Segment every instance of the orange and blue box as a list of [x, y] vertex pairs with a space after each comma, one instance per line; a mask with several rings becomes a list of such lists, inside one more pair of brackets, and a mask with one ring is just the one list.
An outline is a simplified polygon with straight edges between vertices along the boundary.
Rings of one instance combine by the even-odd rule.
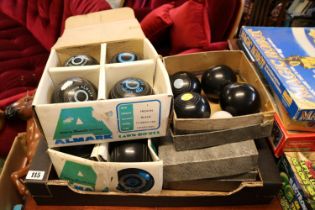
[[283, 105], [287, 111], [291, 119], [302, 121], [315, 121], [315, 27], [261, 27], [243, 26], [240, 33], [240, 38], [242, 46], [253, 59], [270, 86], [280, 99]]

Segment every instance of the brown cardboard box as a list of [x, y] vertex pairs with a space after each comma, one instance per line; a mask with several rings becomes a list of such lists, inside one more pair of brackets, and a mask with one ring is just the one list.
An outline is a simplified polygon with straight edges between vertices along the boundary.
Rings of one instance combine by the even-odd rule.
[[309, 121], [297, 121], [290, 118], [286, 110], [280, 101], [278, 97], [274, 94], [274, 100], [276, 107], [277, 105], [278, 110], [277, 112], [279, 116], [280, 116], [285, 128], [289, 131], [293, 131], [310, 132], [315, 132], [315, 122]]
[[3, 210], [12, 210], [14, 205], [22, 203], [22, 200], [17, 190], [10, 177], [12, 173], [13, 172], [19, 169], [23, 163], [25, 154], [26, 154], [25, 141], [25, 135], [26, 134], [22, 133], [16, 137], [9, 153], [7, 157], [2, 171], [0, 175], [0, 209]]
[[[170, 56], [164, 58], [164, 63], [169, 74], [171, 75], [180, 71], [189, 71], [200, 77], [202, 72], [212, 66], [221, 64], [226, 65], [233, 69], [236, 73], [238, 77], [238, 81], [246, 82], [254, 86], [259, 93], [261, 104], [260, 112], [252, 114], [225, 119], [195, 118], [178, 118], [174, 111], [172, 135], [176, 150], [182, 150], [195, 149], [246, 140], [271, 136], [273, 122], [274, 108], [270, 96], [264, 86], [252, 65], [248, 60], [242, 51], [213, 51], [207, 52], [184, 55]], [[209, 102], [212, 112], [221, 110], [219, 104]]]
[[[259, 154], [258, 160], [259, 170], [259, 176], [257, 180], [253, 181], [247, 181], [235, 183], [232, 186], [228, 180], [229, 190], [224, 192], [222, 191], [203, 191], [181, 190], [169, 190], [163, 189], [160, 194], [127, 193], [111, 192], [96, 192], [80, 191], [69, 186], [67, 181], [58, 179], [49, 157], [46, 151], [48, 147], [46, 141], [40, 141], [38, 148], [34, 156], [30, 170], [33, 172], [42, 171], [43, 175], [41, 180], [26, 179], [25, 182], [34, 199], [38, 205], [111, 205], [118, 206], [123, 201], [125, 206], [202, 206], [225, 205], [248, 204], [269, 203], [277, 194], [281, 186], [281, 182], [277, 168], [272, 154], [267, 143], [266, 139], [260, 139], [255, 141]], [[217, 189], [225, 182], [223, 181], [215, 185], [213, 189]]]

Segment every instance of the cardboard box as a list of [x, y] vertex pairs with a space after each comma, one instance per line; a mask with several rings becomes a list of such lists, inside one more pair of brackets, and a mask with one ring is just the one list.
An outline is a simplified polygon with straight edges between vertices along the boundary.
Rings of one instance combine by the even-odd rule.
[[10, 151], [7, 157], [2, 171], [0, 174], [0, 209], [3, 210], [12, 210], [14, 205], [23, 203], [22, 199], [16, 187], [11, 179], [11, 175], [13, 172], [18, 170], [24, 162], [24, 158], [26, 154], [25, 141], [25, 133], [20, 133], [15, 139], [12, 146]]
[[[90, 144], [122, 140], [156, 137], [166, 135], [172, 99], [172, 94], [167, 73], [163, 64], [151, 43], [146, 39], [131, 9], [123, 8], [67, 18], [64, 32], [52, 49], [34, 98], [33, 105], [38, 121], [50, 147], [56, 147], [83, 144]], [[62, 81], [75, 75], [89, 80], [98, 89], [97, 100], [93, 101], [61, 103], [51, 104], [51, 96], [55, 87]], [[148, 82], [154, 90], [154, 95], [117, 99], [108, 99], [110, 90], [116, 82], [129, 76], [138, 77]], [[79, 53], [86, 53], [94, 56], [99, 63], [98, 65], [74, 67], [60, 67], [67, 58]], [[109, 63], [110, 58], [122, 49], [138, 53], [142, 60], [125, 63]]]
[[70, 186], [67, 180], [59, 180], [56, 172], [52, 166], [52, 163], [46, 151], [48, 147], [46, 141], [40, 141], [29, 171], [36, 172], [42, 172], [41, 178], [37, 180], [33, 179], [26, 179], [25, 182], [34, 199], [38, 205], [96, 205], [119, 206], [123, 200], [125, 206], [194, 206], [225, 205], [248, 204], [269, 203], [277, 194], [280, 188], [281, 184], [279, 173], [275, 164], [273, 156], [265, 139], [260, 139], [255, 141], [259, 152], [259, 168], [260, 178], [255, 181], [242, 182], [233, 188], [228, 192], [206, 191], [169, 190], [163, 189], [160, 194], [129, 193], [129, 194], [118, 192], [96, 192], [80, 191]]
[[[173, 140], [177, 150], [182, 150], [195, 149], [246, 140], [250, 139], [259, 138], [270, 136], [273, 122], [274, 108], [269, 95], [255, 70], [242, 51], [216, 51], [211, 52], [207, 52], [184, 55], [170, 56], [164, 58], [164, 63], [169, 74], [170, 75], [180, 71], [188, 71], [200, 76], [202, 72], [212, 66], [222, 64], [229, 66], [237, 73], [238, 81], [243, 81], [247, 82], [255, 87], [259, 94], [261, 103], [260, 112], [252, 114], [225, 119], [195, 118], [177, 118], [175, 111], [173, 114]], [[221, 109], [219, 105], [209, 101], [212, 113]]]
[[315, 80], [314, 67], [315, 69], [314, 52], [315, 28], [273, 27], [250, 27], [245, 26], [241, 28], [240, 38], [247, 51], [255, 60], [268, 83], [280, 99], [283, 105], [292, 119], [302, 121], [315, 121]]
[[273, 134], [269, 137], [269, 141], [270, 141], [276, 157], [280, 157], [283, 153], [285, 151], [315, 151], [315, 133], [311, 132], [306, 132], [290, 131], [286, 129], [281, 118], [280, 118], [278, 114], [275, 114], [275, 119], [272, 132]]
[[290, 131], [313, 132], [315, 132], [315, 123], [311, 121], [297, 121], [290, 118], [286, 110], [280, 101], [277, 96], [274, 95], [274, 98], [275, 104], [278, 110], [277, 112], [280, 117], [285, 128]]
[[279, 163], [280, 174], [282, 179], [282, 187], [280, 191], [281, 204], [284, 209], [315, 209], [315, 201], [314, 197], [315, 187], [315, 174], [314, 169], [312, 165], [315, 161], [313, 152], [286, 152]]
[[113, 192], [154, 193], [158, 193], [162, 190], [163, 174], [163, 161], [161, 161], [155, 152], [152, 146], [151, 140], [148, 140], [148, 149], [152, 158], [152, 161], [146, 162], [109, 162], [101, 162], [87, 159], [73, 155], [68, 154], [52, 149], [48, 149], [48, 153], [58, 176], [62, 180], [67, 180], [72, 188], [83, 191]]

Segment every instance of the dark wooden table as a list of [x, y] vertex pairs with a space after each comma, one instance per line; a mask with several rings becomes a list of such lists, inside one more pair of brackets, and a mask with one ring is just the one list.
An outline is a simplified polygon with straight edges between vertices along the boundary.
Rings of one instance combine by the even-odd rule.
[[278, 198], [273, 199], [273, 201], [269, 204], [259, 205], [255, 205], [233, 206], [222, 206], [200, 207], [137, 207], [115, 206], [40, 206], [36, 205], [35, 201], [30, 197], [26, 200], [26, 202], [24, 210], [105, 210], [103, 209], [110, 210], [207, 210], [255, 210], [282, 210]]

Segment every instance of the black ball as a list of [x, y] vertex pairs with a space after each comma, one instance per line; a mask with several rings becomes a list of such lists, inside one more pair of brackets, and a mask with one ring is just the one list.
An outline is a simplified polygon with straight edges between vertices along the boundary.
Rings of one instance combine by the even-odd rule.
[[110, 161], [113, 162], [145, 162], [152, 161], [151, 155], [148, 148], [147, 143], [147, 141], [141, 140], [135, 140], [131, 141], [125, 141], [113, 142], [109, 143], [109, 147]]
[[78, 66], [95, 65], [99, 63], [92, 57], [91, 56], [82, 54], [83, 55], [76, 55], [69, 58], [64, 64], [64, 66]]
[[206, 118], [210, 117], [211, 110], [208, 102], [206, 98], [197, 93], [193, 92], [187, 92], [177, 96], [174, 101], [174, 107], [176, 114], [178, 118]]
[[222, 109], [230, 113], [234, 116], [244, 115], [259, 112], [260, 106], [260, 102], [259, 95], [255, 88], [251, 85], [250, 84], [238, 83], [233, 83], [226, 86], [225, 86], [220, 95], [220, 105]]
[[137, 168], [126, 168], [119, 171], [118, 172], [118, 185], [116, 188], [117, 190], [128, 193], [143, 193], [148, 191], [154, 186], [155, 180], [154, 182], [154, 177], [147, 171]]
[[228, 84], [236, 82], [237, 79], [235, 74], [230, 67], [223, 65], [219, 65], [205, 71], [202, 76], [201, 85], [203, 90], [207, 96], [209, 100], [214, 101], [218, 101], [220, 93], [224, 87]]
[[186, 92], [195, 92], [200, 94], [201, 92], [201, 86], [200, 82], [196, 76], [189, 72], [188, 72], [180, 71], [182, 72], [178, 72], [170, 76], [171, 85], [174, 96], [175, 97], [180, 94]]
[[126, 78], [121, 80], [117, 82], [111, 90], [110, 93], [109, 98], [113, 99], [116, 98], [136, 97], [139, 96], [151, 95], [153, 94], [153, 90], [149, 84], [145, 81], [139, 78], [131, 77], [130, 78]]
[[117, 54], [111, 59], [111, 63], [121, 63], [130, 62], [138, 60], [138, 57], [136, 53], [130, 52], [122, 52]]
[[94, 147], [94, 145], [92, 144], [88, 145], [80, 145], [72, 146], [60, 147], [59, 150], [61, 152], [69, 154], [76, 156], [82, 157], [83, 158], [90, 159], [91, 154]]
[[80, 77], [72, 77], [60, 83], [54, 90], [52, 97], [52, 103], [73, 102], [81, 102], [85, 101], [96, 100], [97, 98], [97, 90], [95, 86], [89, 81]]

